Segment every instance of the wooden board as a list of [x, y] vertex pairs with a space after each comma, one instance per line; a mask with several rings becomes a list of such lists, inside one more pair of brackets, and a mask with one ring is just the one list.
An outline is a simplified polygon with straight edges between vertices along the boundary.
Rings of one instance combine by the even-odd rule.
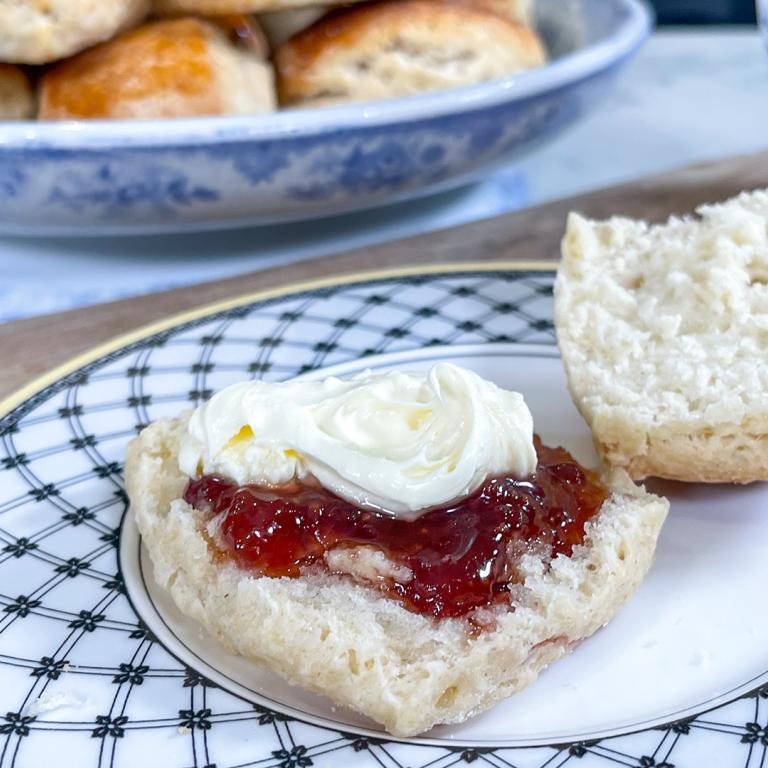
[[659, 221], [673, 213], [687, 213], [703, 202], [720, 200], [744, 190], [768, 185], [768, 151], [754, 155], [732, 158], [646, 178], [623, 185], [565, 199], [523, 211], [329, 257], [174, 290], [0, 325], [0, 399], [36, 376], [99, 343], [163, 317], [216, 300], [317, 277], [404, 265], [483, 260], [557, 260], [566, 214], [573, 209], [597, 218], [619, 214]]

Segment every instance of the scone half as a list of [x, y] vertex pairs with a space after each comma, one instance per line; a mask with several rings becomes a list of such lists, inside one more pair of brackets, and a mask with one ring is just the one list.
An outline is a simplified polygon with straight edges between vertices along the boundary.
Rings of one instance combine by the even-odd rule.
[[524, 71], [545, 64], [546, 56], [542, 44], [531, 29], [492, 12], [483, 5], [422, 0], [381, 0], [331, 12], [278, 47], [274, 54], [279, 98], [282, 105], [292, 107], [324, 106], [349, 102], [393, 98], [476, 83]]
[[574, 402], [591, 427], [596, 447], [606, 463], [625, 469], [634, 479], [655, 476], [684, 481], [745, 483], [768, 478], [768, 191], [746, 193], [724, 203], [701, 207], [696, 218], [673, 218], [659, 226], [620, 217], [596, 222], [572, 213], [562, 245], [562, 259], [555, 286], [555, 316], [558, 341]]
[[489, 628], [473, 632], [465, 619], [433, 619], [411, 612], [374, 589], [342, 576], [320, 574], [295, 578], [265, 578], [221, 561], [203, 534], [203, 517], [181, 498], [188, 480], [178, 468], [178, 451], [187, 418], [151, 424], [128, 446], [126, 480], [133, 515], [153, 563], [156, 582], [168, 591], [181, 611], [202, 624], [225, 648], [279, 673], [290, 682], [327, 696], [378, 721], [394, 736], [405, 737], [424, 732], [437, 723], [459, 723], [531, 683], [542, 669], [565, 654], [609, 620], [633, 593], [651, 564], [657, 538], [668, 509], [668, 502], [635, 486], [621, 470], [604, 479], [613, 492], [588, 527], [584, 545], [576, 548], [571, 557], [557, 556], [549, 566], [532, 555], [524, 557], [525, 584], [515, 592], [514, 609], [498, 609]]

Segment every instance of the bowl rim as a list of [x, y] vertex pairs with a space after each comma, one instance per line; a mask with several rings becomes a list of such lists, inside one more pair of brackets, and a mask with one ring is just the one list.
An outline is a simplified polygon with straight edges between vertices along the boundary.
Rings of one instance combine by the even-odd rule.
[[649, 35], [653, 26], [654, 14], [646, 0], [600, 0], [612, 3], [627, 14], [617, 28], [604, 39], [567, 54], [539, 68], [477, 84], [400, 98], [308, 109], [290, 109], [257, 116], [251, 115], [156, 119], [152, 120], [28, 121], [0, 123], [0, 149], [102, 149], [114, 147], [131, 148], [166, 146], [197, 146], [289, 138], [294, 139], [350, 129], [372, 128], [419, 121], [492, 108], [503, 103], [521, 102], [579, 81], [617, 64], [635, 52]]

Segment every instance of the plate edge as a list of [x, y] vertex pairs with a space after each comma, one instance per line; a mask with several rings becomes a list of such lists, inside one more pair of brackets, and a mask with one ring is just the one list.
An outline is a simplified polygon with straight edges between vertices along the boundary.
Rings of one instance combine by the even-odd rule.
[[291, 283], [238, 295], [227, 299], [222, 299], [176, 313], [111, 338], [76, 355], [38, 376], [0, 400], [0, 419], [4, 418], [25, 401], [68, 374], [101, 357], [149, 336], [202, 317], [254, 302], [283, 297], [317, 289], [404, 277], [427, 275], [493, 272], [519, 272], [530, 271], [553, 272], [557, 271], [557, 262], [542, 260], [511, 260], [489, 261], [445, 263], [387, 268], [335, 274]]

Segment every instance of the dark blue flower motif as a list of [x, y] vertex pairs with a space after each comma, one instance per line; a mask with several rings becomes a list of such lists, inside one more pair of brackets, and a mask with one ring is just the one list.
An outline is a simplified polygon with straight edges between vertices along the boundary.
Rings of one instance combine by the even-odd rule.
[[29, 459], [25, 453], [19, 453], [14, 455], [2, 458], [1, 462], [4, 469], [12, 469], [20, 466], [24, 466], [29, 463]]
[[14, 734], [23, 737], [28, 736], [30, 731], [29, 725], [36, 720], [36, 716], [23, 716], [19, 713], [11, 712], [7, 712], [3, 719], [5, 722], [0, 725], [0, 734]]
[[3, 613], [15, 614], [17, 617], [22, 618], [26, 617], [33, 609], [38, 607], [41, 605], [41, 601], [36, 599], [30, 599], [28, 596], [20, 595], [15, 598], [14, 602], [7, 605], [3, 608]]
[[99, 537], [101, 541], [106, 542], [112, 546], [117, 547], [119, 540], [120, 529], [117, 528], [103, 534]]
[[38, 548], [38, 545], [25, 537], [21, 537], [14, 542], [3, 547], [2, 552], [8, 553], [12, 554], [15, 558], [20, 558], [25, 554]]
[[139, 665], [135, 666], [129, 663], [120, 663], [119, 668], [120, 672], [113, 677], [113, 683], [119, 684], [130, 683], [133, 685], [142, 685], [146, 674], [149, 670], [149, 666], [145, 665]]
[[[690, 733], [691, 725], [694, 721], [696, 717], [691, 717], [670, 723], [667, 728], [674, 733], [680, 735], [686, 735]], [[665, 729], [662, 726], [661, 730]]]
[[180, 727], [184, 728], [204, 730], [209, 730], [212, 726], [210, 719], [211, 711], [208, 707], [204, 709], [196, 710], [189, 709], [187, 710], [179, 710], [180, 723]]
[[281, 761], [278, 768], [305, 768], [314, 764], [312, 759], [306, 756], [307, 748], [301, 744], [293, 747], [290, 751], [283, 749], [271, 752], [276, 759]]
[[130, 633], [129, 637], [132, 639], [146, 640], [150, 642], [157, 642], [157, 639], [153, 632], [141, 621], [138, 622], [137, 628]]
[[28, 495], [32, 496], [37, 501], [42, 501], [52, 496], [59, 496], [60, 492], [54, 485], [49, 483], [44, 485], [39, 488], [35, 488], [29, 491]]
[[355, 734], [345, 732], [341, 732], [340, 735], [351, 742], [351, 745], [355, 752], [358, 752], [368, 750], [371, 746], [376, 745], [383, 744], [385, 740], [369, 737], [361, 737]]
[[91, 611], [81, 610], [78, 615], [80, 617], [68, 623], [68, 627], [75, 629], [81, 629], [86, 632], [93, 632], [99, 623], [103, 622], [106, 617], [104, 614], [93, 614]]
[[187, 668], [183, 684], [183, 687], [188, 688], [194, 688], [199, 685], [205, 688], [217, 688], [218, 686], [193, 669]]
[[768, 746], [768, 725], [761, 725], [755, 722], [745, 724], [746, 733], [741, 737], [741, 742], [744, 743], [754, 744], [758, 742], [763, 746]]
[[99, 738], [110, 736], [114, 738], [121, 738], [125, 735], [123, 726], [128, 722], [129, 718], [123, 715], [113, 718], [109, 715], [95, 717], [97, 726], [92, 732], [92, 737]]
[[259, 725], [266, 725], [278, 722], [285, 722], [289, 720], [288, 716], [269, 710], [254, 703], [253, 707], [256, 712], [260, 713], [258, 720]]
[[166, 214], [173, 214], [177, 208], [218, 200], [218, 192], [210, 187], [193, 185], [188, 178], [178, 171], [161, 165], [134, 165], [129, 162], [105, 162], [93, 173], [63, 172], [53, 184], [48, 201], [78, 213], [84, 213], [94, 210], [106, 216], [114, 216], [123, 211], [141, 206], [149, 206]]
[[83, 561], [76, 558], [70, 558], [64, 563], [56, 567], [55, 572], [61, 574], [66, 574], [67, 577], [73, 578], [79, 575], [83, 571], [88, 569], [91, 564], [89, 561]]
[[51, 657], [45, 656], [40, 659], [39, 666], [35, 667], [30, 673], [31, 676], [39, 678], [44, 677], [53, 680], [57, 680], [68, 663], [66, 659], [60, 660], [56, 660]]
[[73, 526], [77, 526], [87, 521], [95, 518], [95, 513], [84, 507], [82, 507], [63, 515], [63, 519], [68, 522]]
[[588, 741], [582, 741], [574, 743], [570, 745], [561, 745], [555, 748], [560, 749], [567, 749], [570, 756], [578, 758], [582, 758], [587, 755], [590, 748], [596, 745], [599, 741], [593, 740]]

